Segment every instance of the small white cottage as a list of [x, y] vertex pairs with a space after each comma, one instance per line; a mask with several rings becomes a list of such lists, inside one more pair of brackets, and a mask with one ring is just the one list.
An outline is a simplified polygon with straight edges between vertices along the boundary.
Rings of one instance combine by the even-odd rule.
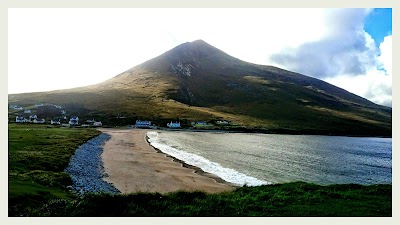
[[199, 121], [198, 120], [197, 125], [203, 125], [203, 126], [207, 125], [207, 122], [203, 121]]
[[135, 127], [138, 128], [149, 128], [151, 126], [151, 122], [150, 121], [146, 121], [136, 120], [136, 122]]
[[44, 119], [37, 119], [37, 118], [33, 120], [33, 123], [38, 123], [42, 124], [46, 122], [45, 121]]
[[54, 125], [60, 125], [61, 124], [59, 120], [51, 120], [51, 124]]
[[225, 120], [221, 121], [217, 121], [217, 124], [221, 125], [225, 125], [229, 124], [229, 122]]
[[180, 128], [181, 127], [180, 122], [172, 122], [172, 121], [166, 125], [168, 126], [166, 127], [173, 128]]
[[74, 125], [78, 125], [79, 123], [79, 119], [76, 115], [75, 117], [71, 117], [69, 123], [69, 125], [72, 125], [70, 126]]
[[25, 118], [21, 116], [17, 116], [16, 119], [16, 123], [22, 123], [26, 122], [26, 119]]
[[29, 118], [30, 120], [39, 118], [36, 116], [38, 115], [33, 115], [29, 116]]
[[102, 122], [100, 121], [96, 122], [95, 123], [94, 121], [93, 126], [99, 127], [100, 126], [102, 126]]

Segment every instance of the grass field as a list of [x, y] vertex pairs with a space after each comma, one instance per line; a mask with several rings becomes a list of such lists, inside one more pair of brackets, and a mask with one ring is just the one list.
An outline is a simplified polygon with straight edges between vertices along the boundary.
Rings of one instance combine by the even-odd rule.
[[68, 174], [63, 171], [68, 164], [71, 156], [74, 154], [76, 148], [87, 140], [92, 138], [99, 134], [99, 131], [92, 129], [66, 129], [49, 127], [45, 125], [24, 124], [9, 124], [8, 129], [8, 159], [9, 181], [8, 185], [9, 195], [9, 215], [13, 216], [28, 215], [32, 208], [39, 206], [46, 203], [50, 200], [59, 198], [64, 199], [71, 199], [75, 197], [65, 188], [72, 183]]
[[69, 175], [63, 172], [76, 148], [87, 140], [99, 134], [97, 130], [87, 129], [64, 129], [32, 124], [23, 125], [17, 124], [9, 124], [9, 216], [76, 216], [83, 217], [94, 216], [98, 217], [103, 216], [181, 216], [286, 216], [392, 216], [392, 185], [385, 184], [365, 186], [355, 184], [322, 186], [300, 182], [254, 187], [239, 187], [235, 191], [218, 194], [208, 194], [201, 192], [179, 192], [162, 195], [155, 193], [139, 193], [127, 195], [89, 194], [80, 198], [69, 192], [66, 187], [72, 183]]

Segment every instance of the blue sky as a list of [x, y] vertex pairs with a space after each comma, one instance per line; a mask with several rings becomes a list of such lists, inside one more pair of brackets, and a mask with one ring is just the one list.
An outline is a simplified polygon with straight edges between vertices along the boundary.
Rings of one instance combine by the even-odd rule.
[[[8, 10], [8, 94], [63, 89], [94, 84], [107, 80], [137, 65], [155, 57], [183, 43], [201, 39], [229, 54], [244, 61], [265, 65], [271, 65], [317, 78], [347, 90], [378, 104], [392, 106], [392, 13], [390, 9], [340, 8], [326, 9], [310, 8], [242, 8], [225, 9], [199, 8], [153, 9], [127, 8], [75, 9], [16, 8]], [[33, 76], [37, 82], [34, 86], [30, 81]]]
[[370, 34], [375, 41], [376, 43], [380, 43], [383, 41], [384, 37], [392, 33], [392, 9], [390, 8], [376, 8], [378, 9], [373, 9], [373, 11], [366, 17], [364, 27], [365, 31]]

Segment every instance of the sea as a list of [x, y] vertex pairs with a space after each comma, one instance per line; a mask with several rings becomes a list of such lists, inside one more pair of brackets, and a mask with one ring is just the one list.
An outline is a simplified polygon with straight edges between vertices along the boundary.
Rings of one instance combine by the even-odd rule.
[[392, 139], [388, 138], [303, 135], [259, 134], [249, 133], [205, 132], [170, 131], [148, 131], [147, 136], [151, 145], [165, 153], [194, 166], [200, 167], [204, 171], [214, 174], [229, 182], [239, 185], [256, 186], [267, 184], [271, 184], [301, 181], [323, 185], [356, 183], [365, 185], [374, 184], [392, 184]]

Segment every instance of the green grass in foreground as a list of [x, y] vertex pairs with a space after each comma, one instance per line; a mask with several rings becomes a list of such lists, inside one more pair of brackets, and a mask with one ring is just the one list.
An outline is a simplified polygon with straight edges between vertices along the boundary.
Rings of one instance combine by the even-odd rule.
[[141, 193], [126, 195], [88, 194], [80, 198], [68, 192], [65, 187], [72, 184], [69, 175], [63, 172], [76, 148], [87, 140], [99, 134], [97, 130], [85, 129], [68, 129], [52, 128], [45, 125], [25, 125], [9, 124], [9, 216], [392, 216], [392, 185], [374, 185], [366, 186], [350, 184], [346, 185], [340, 185], [322, 186], [300, 182], [256, 187], [242, 187], [230, 192], [218, 194], [208, 194], [201, 192], [177, 192], [164, 195], [152, 193]]
[[71, 157], [74, 153], [76, 148], [88, 140], [100, 134], [99, 131], [91, 129], [62, 129], [58, 127], [51, 127], [46, 125], [24, 124], [9, 124], [8, 129], [8, 147], [9, 191], [9, 216], [28, 215], [31, 209], [46, 203], [52, 199], [70, 199], [75, 197], [67, 191], [66, 187], [72, 183], [69, 175], [63, 171], [67, 166]]
[[242, 187], [232, 192], [217, 194], [208, 194], [201, 192], [177, 192], [164, 195], [151, 193], [141, 193], [126, 195], [91, 194], [76, 200], [63, 200], [53, 201], [32, 212], [31, 216], [94, 216], [98, 217], [107, 216], [138, 216], [142, 217], [175, 216], [222, 216], [226, 217], [239, 216], [310, 216], [391, 216], [391, 206], [392, 190], [391, 185], [374, 185], [370, 186], [354, 185], [340, 185], [322, 186], [300, 182], [292, 183], [254, 187]]

